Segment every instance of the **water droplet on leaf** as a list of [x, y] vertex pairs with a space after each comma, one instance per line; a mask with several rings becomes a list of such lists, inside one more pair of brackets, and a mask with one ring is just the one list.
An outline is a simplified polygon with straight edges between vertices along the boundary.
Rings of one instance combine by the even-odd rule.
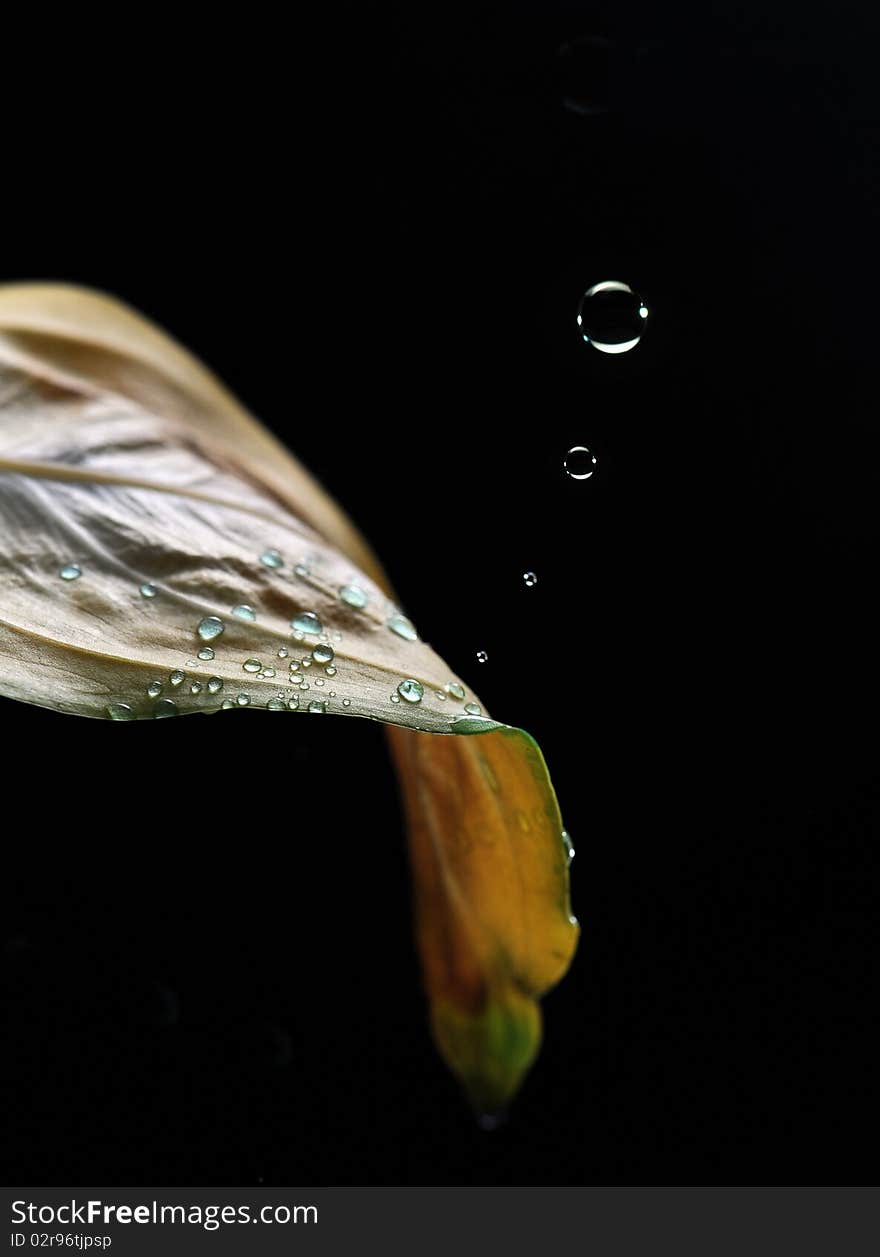
[[260, 561], [267, 567], [274, 569], [280, 569], [283, 565], [283, 559], [280, 553], [274, 549], [269, 549], [260, 554]]
[[354, 584], [340, 586], [339, 593], [340, 599], [347, 604], [355, 608], [360, 609], [366, 606], [368, 602], [368, 595], [358, 586]]
[[302, 612], [295, 617], [291, 622], [291, 626], [294, 630], [306, 635], [318, 635], [324, 630], [320, 620], [314, 612]]
[[312, 657], [315, 662], [325, 664], [331, 663], [335, 655], [333, 648], [328, 645], [317, 645], [312, 652]]
[[197, 634], [204, 641], [211, 641], [222, 635], [225, 630], [225, 626], [223, 622], [219, 617], [213, 616], [209, 616], [202, 619], [197, 627]]
[[238, 604], [232, 608], [232, 614], [239, 619], [249, 622], [255, 621], [257, 617], [253, 608], [247, 604]]
[[113, 720], [122, 721], [135, 719], [135, 715], [132, 708], [128, 705], [123, 703], [113, 703], [107, 709], [108, 715]]
[[79, 578], [82, 574], [81, 568], [76, 564], [71, 563], [64, 566], [59, 570], [59, 575], [62, 580], [71, 581]]
[[198, 652], [198, 659], [204, 661], [212, 661], [215, 657], [215, 653], [213, 649], [209, 647], [203, 647]]
[[140, 595], [146, 599], [151, 599], [157, 596], [158, 592], [158, 587], [152, 583], [146, 582], [140, 585], [139, 589]]
[[424, 692], [423, 686], [416, 680], [409, 678], [400, 683], [397, 688], [398, 694], [407, 702], [412, 704], [419, 703], [422, 699]]
[[223, 689], [223, 681], [217, 676], [209, 678], [207, 683], [208, 693], [215, 694], [219, 692]]

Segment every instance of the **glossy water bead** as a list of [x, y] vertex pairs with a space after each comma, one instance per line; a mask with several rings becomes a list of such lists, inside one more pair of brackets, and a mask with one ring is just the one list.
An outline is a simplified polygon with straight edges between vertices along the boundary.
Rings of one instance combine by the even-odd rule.
[[576, 480], [586, 480], [592, 476], [598, 463], [594, 454], [586, 446], [574, 446], [567, 451], [564, 461], [564, 468], [569, 477]]
[[576, 322], [584, 341], [603, 353], [616, 354], [627, 352], [637, 346], [645, 330], [648, 313], [647, 307], [629, 285], [618, 281], [603, 281], [588, 288], [581, 299], [576, 316]]

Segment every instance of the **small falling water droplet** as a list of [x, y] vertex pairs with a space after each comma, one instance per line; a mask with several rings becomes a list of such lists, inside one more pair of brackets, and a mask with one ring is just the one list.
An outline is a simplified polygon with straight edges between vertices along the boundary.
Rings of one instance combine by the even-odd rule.
[[482, 709], [478, 704], [470, 702], [472, 703], [465, 703], [464, 711], [471, 715], [478, 716], [482, 714]]
[[335, 656], [333, 648], [328, 645], [317, 645], [312, 652], [312, 657], [315, 662], [323, 664], [328, 664], [332, 662]]
[[151, 599], [157, 596], [158, 592], [158, 587], [152, 583], [146, 582], [140, 585], [139, 590], [142, 597], [146, 599]]
[[238, 604], [232, 608], [232, 614], [237, 618], [249, 622], [254, 622], [257, 618], [255, 610], [249, 604]]
[[537, 583], [537, 577], [535, 573], [531, 571], [523, 572], [523, 581], [527, 587], [534, 587]]
[[260, 556], [260, 562], [267, 567], [273, 569], [280, 569], [283, 565], [283, 559], [280, 553], [274, 549], [267, 549]]
[[321, 701], [313, 700], [308, 705], [308, 712], [315, 714], [322, 714], [326, 712], [326, 704]]
[[197, 634], [204, 641], [210, 641], [215, 639], [224, 633], [225, 629], [225, 625], [219, 617], [213, 616], [209, 616], [202, 619], [197, 627]]
[[223, 689], [223, 682], [221, 678], [215, 676], [210, 678], [207, 683], [208, 692], [211, 694], [215, 694], [219, 692]]
[[365, 591], [355, 584], [350, 584], [340, 587], [338, 592], [341, 600], [350, 606], [359, 609], [365, 608], [368, 602], [368, 596]]
[[486, 663], [488, 659], [488, 655], [486, 651], [482, 650], [477, 652], [476, 656], [479, 663]]
[[276, 698], [271, 698], [267, 704], [267, 710], [274, 711], [286, 711], [286, 704], [282, 699]]
[[71, 563], [64, 566], [59, 570], [59, 576], [62, 580], [69, 581], [77, 579], [82, 575], [82, 571], [79, 565]]
[[150, 683], [149, 684], [146, 691], [147, 695], [151, 698], [157, 698], [162, 692], [163, 686], [160, 681], [155, 680]]
[[251, 674], [255, 674], [260, 672], [262, 668], [262, 663], [258, 660], [253, 658], [249, 658], [242, 665], [244, 671]]
[[291, 622], [291, 627], [296, 631], [306, 635], [312, 635], [317, 636], [323, 631], [323, 627], [319, 618], [314, 612], [301, 612]]
[[185, 678], [185, 673], [181, 670], [175, 670], [170, 674], [169, 679], [171, 685], [176, 687], [181, 685]]
[[597, 462], [596, 458], [588, 448], [583, 446], [576, 446], [569, 449], [565, 457], [564, 464], [565, 470], [570, 477], [576, 480], [584, 480], [591, 477], [595, 469]]
[[121, 721], [131, 720], [135, 718], [133, 710], [129, 705], [122, 703], [115, 703], [108, 706], [107, 711], [109, 716], [112, 720]]
[[249, 705], [250, 700], [248, 695], [244, 693], [241, 693], [237, 695], [236, 701], [239, 706], [243, 707]]
[[393, 632], [402, 638], [409, 641], [414, 641], [418, 640], [418, 635], [415, 627], [409, 619], [401, 614], [393, 614], [386, 622], [387, 627]]
[[172, 699], [159, 699], [156, 703], [153, 712], [153, 718], [158, 719], [179, 715], [178, 707]]
[[423, 686], [415, 679], [409, 678], [400, 683], [397, 688], [398, 694], [407, 702], [413, 704], [418, 703], [422, 700], [424, 693]]
[[203, 686], [200, 681], [193, 681], [190, 686], [190, 694], [196, 695], [202, 692]]
[[630, 286], [618, 281], [604, 281], [587, 288], [579, 305], [576, 321], [584, 340], [605, 354], [618, 354], [626, 352], [637, 346], [644, 332], [648, 315], [648, 309]]
[[209, 647], [203, 647], [198, 652], [198, 659], [204, 661], [212, 661], [215, 657], [215, 653], [213, 649]]
[[446, 693], [451, 697], [460, 701], [465, 698], [465, 689], [458, 682], [449, 682], [445, 686]]
[[283, 659], [287, 659], [289, 653], [286, 647], [282, 647], [277, 651], [278, 658]]

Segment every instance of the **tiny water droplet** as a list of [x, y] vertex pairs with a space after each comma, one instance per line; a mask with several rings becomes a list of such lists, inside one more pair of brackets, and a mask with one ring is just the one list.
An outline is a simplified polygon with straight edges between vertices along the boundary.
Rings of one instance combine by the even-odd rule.
[[595, 469], [597, 462], [596, 458], [588, 448], [583, 446], [576, 446], [569, 449], [565, 457], [564, 464], [565, 470], [570, 477], [577, 480], [584, 480], [591, 477]]
[[347, 707], [351, 705], [351, 700], [347, 698], [342, 700], [342, 706]]
[[366, 606], [368, 602], [368, 596], [365, 591], [355, 584], [349, 584], [341, 587], [338, 592], [341, 600], [347, 604], [355, 608], [360, 609]]
[[193, 681], [190, 686], [190, 694], [196, 695], [202, 692], [203, 686], [200, 681]]
[[148, 686], [146, 692], [149, 697], [154, 698], [158, 697], [162, 692], [163, 686], [160, 681], [152, 681]]
[[291, 622], [291, 627], [296, 631], [306, 635], [318, 635], [324, 630], [320, 620], [314, 612], [302, 612], [295, 617]]
[[276, 670], [271, 667], [265, 667], [260, 674], [261, 678], [269, 679], [276, 677]]
[[328, 691], [328, 697], [333, 698], [337, 697], [336, 696], [336, 692], [331, 690], [332, 691]]
[[337, 672], [337, 668], [334, 666], [327, 666], [325, 669], [325, 674], [330, 677], [336, 676]]
[[306, 563], [300, 562], [294, 567], [295, 574], [299, 577], [308, 577], [310, 574], [310, 568]]
[[434, 692], [436, 698], [442, 701], [446, 701], [447, 697], [446, 692], [438, 690]]
[[242, 665], [244, 671], [251, 674], [255, 674], [260, 672], [262, 668], [262, 663], [258, 660], [253, 658], [249, 658]]
[[537, 577], [535, 573], [531, 571], [523, 572], [523, 581], [527, 587], [534, 587], [537, 583]]
[[225, 625], [219, 617], [213, 616], [209, 616], [202, 619], [197, 627], [197, 634], [204, 641], [210, 641], [215, 639], [224, 633], [225, 629]]
[[317, 645], [312, 652], [312, 657], [315, 662], [323, 664], [328, 664], [332, 662], [335, 656], [333, 648], [328, 645]]
[[310, 668], [312, 665], [312, 661], [310, 657], [304, 657], [301, 662], [303, 668]]
[[566, 860], [568, 865], [570, 866], [575, 856], [575, 851], [570, 836], [567, 831], [563, 829], [561, 833], [562, 840], [566, 851]]
[[283, 565], [283, 559], [280, 553], [274, 549], [266, 549], [260, 556], [260, 562], [267, 567], [273, 569], [280, 569]]
[[322, 701], [313, 700], [308, 705], [308, 712], [315, 714], [322, 714], [326, 712], [326, 704]]
[[253, 608], [247, 604], [238, 604], [232, 608], [232, 614], [239, 619], [249, 622], [255, 621], [257, 617]]
[[316, 678], [314, 682], [316, 687], [323, 687], [325, 684], [325, 680], [322, 678]]
[[392, 693], [389, 700], [393, 703], [398, 704], [400, 703], [400, 699], [399, 695]]
[[204, 661], [212, 661], [215, 657], [215, 653], [213, 649], [209, 647], [202, 647], [198, 653], [198, 659]]
[[482, 650], [477, 652], [476, 656], [479, 663], [486, 663], [488, 659], [488, 655], [486, 651]]
[[282, 647], [277, 651], [278, 658], [283, 659], [287, 659], [289, 653], [286, 647]]
[[401, 614], [393, 614], [386, 622], [387, 627], [393, 632], [402, 638], [409, 641], [414, 641], [418, 640], [418, 635], [415, 627], [409, 619]]
[[282, 699], [276, 698], [271, 698], [267, 704], [267, 710], [274, 711], [282, 711], [286, 710], [286, 704]]
[[477, 704], [472, 702], [470, 703], [465, 703], [464, 711], [471, 715], [478, 716], [482, 714], [482, 708]]
[[146, 582], [140, 585], [139, 590], [142, 597], [146, 599], [151, 599], [157, 596], [158, 592], [158, 587], [152, 583]]
[[237, 704], [242, 707], [249, 705], [250, 700], [248, 695], [244, 693], [237, 694], [236, 700]]
[[122, 703], [115, 703], [108, 706], [107, 710], [109, 717], [113, 720], [122, 721], [131, 720], [135, 718], [133, 710], [129, 705]]
[[342, 633], [338, 631], [334, 631], [331, 635], [333, 641], [337, 643], [341, 642], [342, 638]]
[[422, 700], [424, 693], [423, 686], [415, 679], [409, 678], [400, 683], [397, 688], [398, 694], [407, 702], [413, 704], [418, 703]]
[[224, 699], [221, 705], [221, 709], [226, 710], [233, 708], [235, 704], [232, 699], [226, 698], [228, 699]]
[[289, 709], [294, 710], [298, 709], [299, 705], [299, 701], [298, 697], [294, 696], [288, 700], [288, 705]]
[[584, 340], [605, 354], [618, 354], [626, 352], [638, 345], [645, 329], [648, 310], [629, 285], [616, 281], [604, 281], [589, 287], [580, 300], [576, 321]]
[[76, 564], [71, 563], [64, 566], [59, 570], [59, 576], [62, 580], [71, 581], [79, 578], [82, 574], [81, 568]]
[[173, 700], [169, 699], [159, 699], [155, 705], [152, 716], [156, 719], [165, 718], [178, 715], [179, 713], [177, 706]]
[[211, 694], [215, 694], [219, 692], [223, 689], [223, 680], [216, 676], [209, 678], [207, 684], [208, 692]]
[[453, 698], [460, 701], [465, 698], [465, 689], [458, 682], [450, 682], [445, 685], [445, 690], [448, 695]]
[[179, 669], [172, 672], [169, 677], [170, 684], [176, 687], [182, 684], [185, 678], [185, 673]]
[[289, 665], [289, 669], [292, 671], [298, 671], [300, 666], [298, 661], [291, 659]]

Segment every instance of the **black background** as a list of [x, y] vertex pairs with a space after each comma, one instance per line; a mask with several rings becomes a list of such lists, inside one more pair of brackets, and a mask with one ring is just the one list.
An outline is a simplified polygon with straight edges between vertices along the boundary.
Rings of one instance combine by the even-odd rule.
[[[875, 22], [855, 6], [821, 14], [769, 6], [542, 5], [386, 6], [356, 20], [342, 10], [276, 27], [259, 13], [198, 30], [145, 16], [130, 26], [26, 32], [6, 45], [0, 279], [64, 279], [110, 290], [148, 314], [203, 357], [324, 482], [375, 545], [420, 630], [501, 718], [530, 729], [542, 744], [574, 843], [573, 904], [584, 931], [572, 972], [545, 1002], [546, 1045], [504, 1129], [480, 1132], [430, 1044], [410, 936], [408, 876], [395, 784], [379, 730], [356, 721], [276, 722], [251, 713], [130, 727], [80, 721], [3, 701], [4, 962], [9, 1004], [2, 1100], [12, 1182], [397, 1184], [860, 1183], [876, 1180], [876, 579], [878, 478], [875, 261], [878, 101]], [[642, 345], [607, 358], [580, 343], [572, 320], [583, 288], [608, 277], [633, 283], [653, 312]], [[581, 90], [605, 111], [580, 116], [563, 107], [558, 45], [579, 36], [604, 37]], [[576, 484], [561, 469], [570, 444], [596, 451], [597, 474]]]

